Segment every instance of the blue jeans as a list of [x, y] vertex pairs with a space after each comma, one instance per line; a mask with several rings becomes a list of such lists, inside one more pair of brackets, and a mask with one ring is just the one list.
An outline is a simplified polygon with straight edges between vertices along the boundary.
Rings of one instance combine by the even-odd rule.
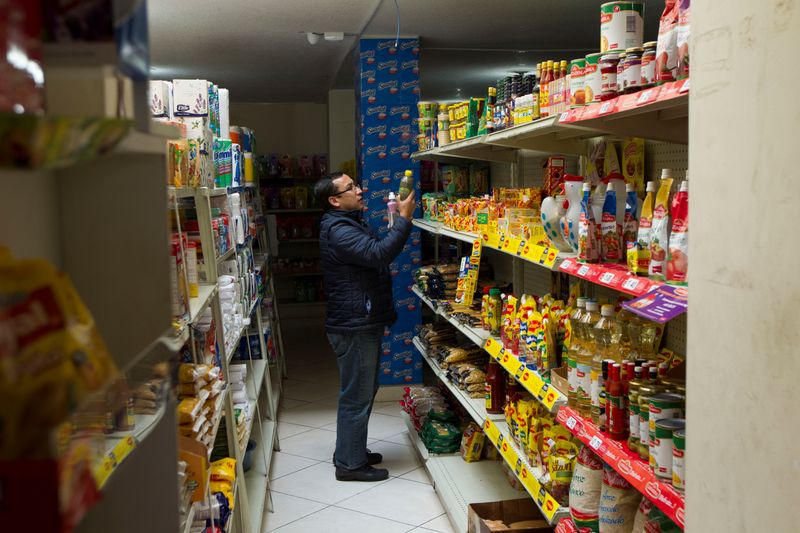
[[328, 333], [328, 339], [336, 355], [340, 376], [340, 386], [337, 421], [337, 435], [335, 453], [335, 463], [337, 467], [352, 470], [360, 468], [367, 464], [366, 448], [369, 419], [379, 384], [379, 360], [383, 327], [372, 330], [345, 334]]

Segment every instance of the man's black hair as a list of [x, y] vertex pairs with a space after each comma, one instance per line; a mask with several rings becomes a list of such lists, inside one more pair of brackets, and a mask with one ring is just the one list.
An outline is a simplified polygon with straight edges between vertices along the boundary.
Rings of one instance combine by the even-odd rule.
[[323, 177], [317, 181], [314, 187], [314, 196], [316, 199], [318, 206], [327, 211], [333, 207], [329, 201], [329, 197], [334, 195], [338, 192], [333, 181], [344, 175], [344, 172], [333, 172]]

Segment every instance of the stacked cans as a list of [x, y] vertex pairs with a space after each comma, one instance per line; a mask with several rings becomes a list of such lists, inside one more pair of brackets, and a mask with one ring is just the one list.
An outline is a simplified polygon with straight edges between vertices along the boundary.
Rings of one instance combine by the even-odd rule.
[[[390, 191], [397, 193], [400, 181], [406, 170], [411, 170], [415, 177], [416, 198], [420, 200], [419, 183], [419, 164], [411, 159], [410, 154], [418, 150], [414, 124], [418, 117], [419, 89], [419, 71], [418, 67], [419, 39], [362, 39], [359, 44], [358, 78], [356, 85], [359, 119], [357, 154], [361, 184], [368, 209], [366, 217], [373, 230], [382, 238], [388, 233], [386, 203]], [[415, 228], [400, 254], [390, 266], [393, 282], [393, 297], [398, 319], [391, 329], [386, 330], [382, 344], [381, 367], [381, 385], [422, 383], [422, 357], [413, 349], [412, 340], [419, 330], [421, 319], [420, 302], [411, 290], [413, 284], [412, 271], [419, 267], [421, 261], [420, 242], [420, 230]]]

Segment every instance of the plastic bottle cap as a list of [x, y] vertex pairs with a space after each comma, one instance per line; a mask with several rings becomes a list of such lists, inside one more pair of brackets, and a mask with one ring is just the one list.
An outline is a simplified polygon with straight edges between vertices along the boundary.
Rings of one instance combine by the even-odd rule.
[[688, 192], [688, 181], [685, 180], [681, 182], [680, 189], [681, 192]]
[[592, 311], [598, 311], [599, 307], [598, 303], [594, 301], [588, 301], [586, 304], [586, 310], [591, 312]]
[[672, 169], [664, 168], [666, 169], [662, 169], [661, 179], [662, 178], [663, 179], [672, 177]]
[[487, 295], [490, 294], [491, 287], [487, 286], [483, 288], [483, 294]]
[[614, 307], [615, 306], [608, 304], [602, 306], [601, 311], [601, 316], [606, 317], [613, 317], [614, 315]]
[[655, 181], [649, 181], [646, 186], [646, 192], [655, 192], [656, 190], [656, 185]]
[[585, 308], [588, 301], [588, 298], [584, 297], [581, 297], [577, 298], [577, 307], [580, 308]]
[[582, 190], [587, 191], [589, 191], [591, 187], [590, 183], [588, 182], [584, 182], [582, 188]]
[[406, 170], [404, 174], [406, 177], [410, 177], [413, 176], [413, 171], [409, 170]]
[[395, 196], [394, 192], [389, 192], [389, 197], [388, 195], [389, 201], [394, 201], [396, 197]]
[[629, 183], [627, 183], [626, 186], [626, 192], [633, 192], [635, 189], [633, 184]]

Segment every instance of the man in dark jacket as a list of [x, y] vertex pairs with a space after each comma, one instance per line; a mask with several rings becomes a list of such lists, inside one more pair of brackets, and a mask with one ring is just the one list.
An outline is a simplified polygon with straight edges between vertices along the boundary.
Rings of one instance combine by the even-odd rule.
[[337, 479], [341, 481], [379, 481], [389, 477], [386, 469], [372, 468], [383, 459], [379, 453], [370, 453], [366, 446], [369, 419], [379, 382], [379, 356], [384, 328], [393, 324], [397, 320], [392, 297], [392, 284], [389, 265], [402, 250], [411, 230], [411, 220], [415, 206], [413, 191], [404, 201], [398, 201], [399, 214], [387, 235], [380, 240], [362, 218], [364, 203], [360, 187], [346, 174], [334, 173], [318, 181], [314, 189], [315, 198], [325, 210], [320, 223], [320, 250], [327, 300], [326, 329], [329, 341], [336, 355], [340, 374], [340, 387], [337, 422], [337, 437], [334, 458]]

